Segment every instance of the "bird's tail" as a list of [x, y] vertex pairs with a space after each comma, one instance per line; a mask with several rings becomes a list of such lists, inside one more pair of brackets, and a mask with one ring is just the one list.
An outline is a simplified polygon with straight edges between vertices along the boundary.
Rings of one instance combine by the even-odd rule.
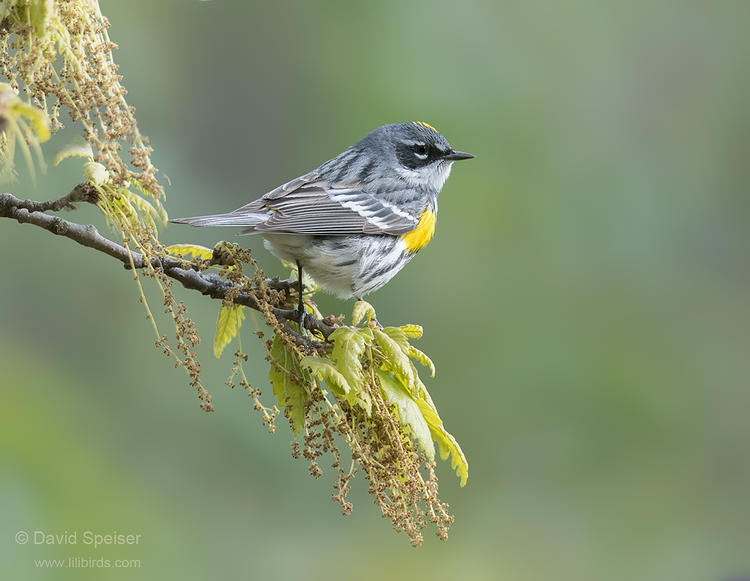
[[188, 224], [195, 226], [242, 226], [247, 227], [251, 232], [253, 227], [265, 221], [268, 217], [267, 215], [252, 213], [245, 213], [241, 214], [235, 213], [228, 213], [224, 214], [220, 214], [174, 219], [169, 220], [173, 223]]

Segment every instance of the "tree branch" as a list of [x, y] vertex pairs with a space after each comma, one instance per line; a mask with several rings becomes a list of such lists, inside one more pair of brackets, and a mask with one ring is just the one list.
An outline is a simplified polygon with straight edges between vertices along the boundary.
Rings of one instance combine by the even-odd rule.
[[[128, 269], [132, 264], [139, 269], [147, 265], [142, 254], [128, 249], [101, 235], [93, 225], [83, 225], [47, 214], [47, 210], [56, 211], [73, 206], [74, 202], [82, 201], [95, 203], [96, 198], [86, 184], [81, 184], [60, 199], [48, 202], [39, 202], [20, 199], [9, 193], [0, 194], [0, 217], [11, 218], [22, 224], [31, 224], [117, 259]], [[215, 299], [223, 300], [237, 286], [213, 273], [207, 273], [184, 267], [186, 261], [166, 256], [152, 261], [152, 267], [163, 269], [166, 275], [181, 283], [185, 288], [198, 291]], [[313, 350], [321, 350], [323, 344], [302, 335], [287, 326], [287, 320], [297, 320], [297, 310], [272, 307], [271, 311], [289, 335], [300, 345]], [[309, 315], [305, 319], [305, 328], [311, 331], [317, 330], [326, 338], [337, 328], [333, 318], [319, 319]], [[251, 293], [239, 292], [233, 298], [233, 302], [261, 312], [261, 306]], [[269, 284], [274, 288], [288, 289], [291, 285], [288, 281], [272, 279]]]

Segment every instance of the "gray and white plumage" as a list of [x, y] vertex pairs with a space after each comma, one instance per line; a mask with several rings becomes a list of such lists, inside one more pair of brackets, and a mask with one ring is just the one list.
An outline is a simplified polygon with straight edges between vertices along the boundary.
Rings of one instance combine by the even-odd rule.
[[453, 150], [445, 138], [432, 127], [423, 123], [413, 122], [384, 125], [371, 132], [351, 147], [312, 171], [276, 188], [257, 199], [229, 213], [172, 220], [197, 226], [243, 226], [242, 234], [262, 234], [268, 249], [279, 258], [292, 263], [297, 262], [324, 288], [344, 297], [360, 297], [384, 285], [416, 252], [406, 244], [403, 237], [417, 228], [425, 211], [437, 214], [437, 197], [450, 172], [453, 161], [474, 156]]

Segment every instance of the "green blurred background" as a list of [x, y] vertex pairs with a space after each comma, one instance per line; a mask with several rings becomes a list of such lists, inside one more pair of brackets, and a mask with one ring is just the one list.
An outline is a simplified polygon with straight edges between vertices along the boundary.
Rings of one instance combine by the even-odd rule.
[[[210, 351], [218, 303], [181, 291], [202, 333], [203, 376], [218, 411], [204, 414], [183, 374], [157, 351], [130, 275], [112, 260], [31, 227], [0, 221], [0, 389], [0, 569], [5, 579], [161, 578], [339, 579], [726, 580], [750, 572], [750, 362], [749, 184], [750, 180], [750, 2], [501, 2], [489, 0], [374, 3], [102, 0], [130, 102], [155, 149], [154, 162], [169, 178], [167, 209], [173, 217], [230, 210], [321, 163], [384, 122], [426, 120], [477, 159], [457, 165], [441, 196], [437, 237], [391, 284], [371, 297], [384, 324], [421, 323], [426, 335], [417, 344], [437, 362], [438, 376], [426, 382], [448, 428], [461, 443], [470, 463], [470, 481], [462, 490], [446, 462], [440, 465], [441, 492], [457, 519], [445, 544], [426, 529], [424, 546], [415, 550], [381, 518], [360, 477], [353, 490], [354, 514], [344, 518], [330, 497], [333, 474], [312, 480], [303, 461], [292, 460], [286, 423], [269, 436], [245, 394], [222, 385], [231, 364], [228, 353], [217, 362]], [[15, 544], [15, 531], [141, 533], [141, 544], [106, 548]], [[24, 179], [7, 188], [21, 196], [47, 200], [67, 192], [80, 179], [80, 164], [69, 160], [32, 183]], [[33, 559], [74, 557], [143, 560], [139, 570], [39, 570]], [[167, 243], [236, 240], [234, 230], [171, 226], [161, 236]], [[270, 396], [260, 344], [248, 333], [250, 379]], [[255, 238], [245, 238], [268, 273], [286, 274]], [[322, 311], [350, 314], [352, 303], [319, 296]], [[95, 208], [81, 208], [69, 218], [104, 226]], [[48, 158], [76, 133], [74, 129], [44, 146]]]

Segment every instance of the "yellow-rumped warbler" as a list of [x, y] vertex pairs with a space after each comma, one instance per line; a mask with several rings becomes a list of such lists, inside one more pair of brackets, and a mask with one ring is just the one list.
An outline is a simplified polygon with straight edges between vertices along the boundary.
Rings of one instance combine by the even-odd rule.
[[[314, 170], [271, 191], [254, 201], [229, 213], [171, 220], [196, 226], [244, 226], [243, 234], [261, 234], [269, 251], [282, 260], [297, 264], [300, 282], [303, 269], [322, 287], [344, 298], [355, 297], [359, 299], [384, 285], [432, 238], [435, 229], [438, 195], [449, 175], [453, 161], [475, 157], [470, 154], [454, 150], [443, 136], [431, 125], [420, 121], [385, 125], [374, 130], [348, 149]], [[300, 312], [301, 324], [304, 316], [300, 292]]]

